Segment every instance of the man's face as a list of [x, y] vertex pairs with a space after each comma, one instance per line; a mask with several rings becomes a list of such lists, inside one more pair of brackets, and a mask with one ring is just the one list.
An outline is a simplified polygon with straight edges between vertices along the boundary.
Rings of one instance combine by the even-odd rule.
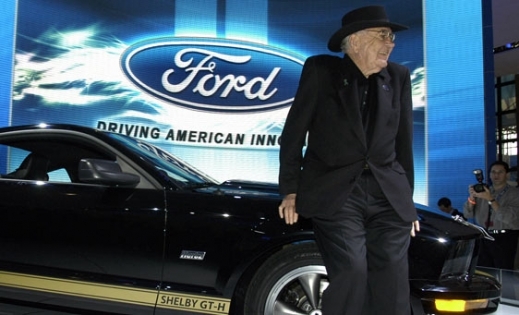
[[508, 177], [505, 169], [504, 166], [500, 165], [493, 165], [490, 172], [490, 177], [493, 184], [498, 186], [506, 184]]
[[389, 57], [395, 45], [392, 39], [391, 40], [392, 33], [391, 29], [386, 27], [377, 27], [363, 30], [356, 33], [359, 37], [359, 42], [358, 53], [360, 65], [359, 67], [365, 75], [368, 75], [380, 72], [383, 68], [387, 67]]

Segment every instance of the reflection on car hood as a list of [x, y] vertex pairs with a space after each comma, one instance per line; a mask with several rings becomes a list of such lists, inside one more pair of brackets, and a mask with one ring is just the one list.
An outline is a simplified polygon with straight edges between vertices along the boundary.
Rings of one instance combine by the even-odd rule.
[[200, 192], [205, 191], [217, 194], [236, 195], [240, 195], [268, 197], [276, 199], [280, 199], [280, 195], [278, 189], [278, 185], [274, 183], [269, 183], [256, 181], [242, 180], [228, 180], [218, 185], [207, 187], [203, 189], [197, 190]]
[[471, 227], [462, 224], [456, 221], [451, 217], [438, 213], [425, 206], [416, 204], [416, 206], [420, 221], [421, 231], [417, 234], [422, 235], [432, 233], [438, 237], [444, 237], [452, 239], [467, 239], [484, 237], [483, 236], [480, 231]]

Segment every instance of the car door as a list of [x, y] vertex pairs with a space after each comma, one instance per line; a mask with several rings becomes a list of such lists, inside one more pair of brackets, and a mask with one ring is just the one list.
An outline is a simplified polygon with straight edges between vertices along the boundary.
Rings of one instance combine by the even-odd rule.
[[163, 258], [165, 213], [164, 194], [162, 189], [110, 187], [105, 185], [87, 184], [59, 181], [46, 181], [8, 178], [0, 178], [0, 297], [42, 303], [47, 307], [63, 307], [129, 314], [153, 314], [160, 284]]

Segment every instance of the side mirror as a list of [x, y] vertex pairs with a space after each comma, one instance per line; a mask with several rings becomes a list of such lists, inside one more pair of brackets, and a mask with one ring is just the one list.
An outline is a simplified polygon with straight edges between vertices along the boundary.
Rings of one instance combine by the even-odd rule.
[[140, 181], [140, 177], [134, 174], [126, 173], [122, 172], [121, 168], [117, 162], [108, 160], [98, 159], [81, 159], [79, 163], [78, 172], [79, 180], [82, 182], [92, 184], [98, 184], [111, 186], [128, 187], [136, 187]]

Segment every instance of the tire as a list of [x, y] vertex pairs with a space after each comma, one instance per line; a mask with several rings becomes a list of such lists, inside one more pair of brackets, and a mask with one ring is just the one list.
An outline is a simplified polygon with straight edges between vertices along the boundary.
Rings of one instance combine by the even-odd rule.
[[244, 315], [269, 315], [300, 314], [321, 315], [321, 295], [328, 285], [327, 274], [317, 247], [314, 243], [305, 243], [303, 244], [291, 245], [278, 252], [264, 262], [254, 275], [246, 292], [244, 303]]

